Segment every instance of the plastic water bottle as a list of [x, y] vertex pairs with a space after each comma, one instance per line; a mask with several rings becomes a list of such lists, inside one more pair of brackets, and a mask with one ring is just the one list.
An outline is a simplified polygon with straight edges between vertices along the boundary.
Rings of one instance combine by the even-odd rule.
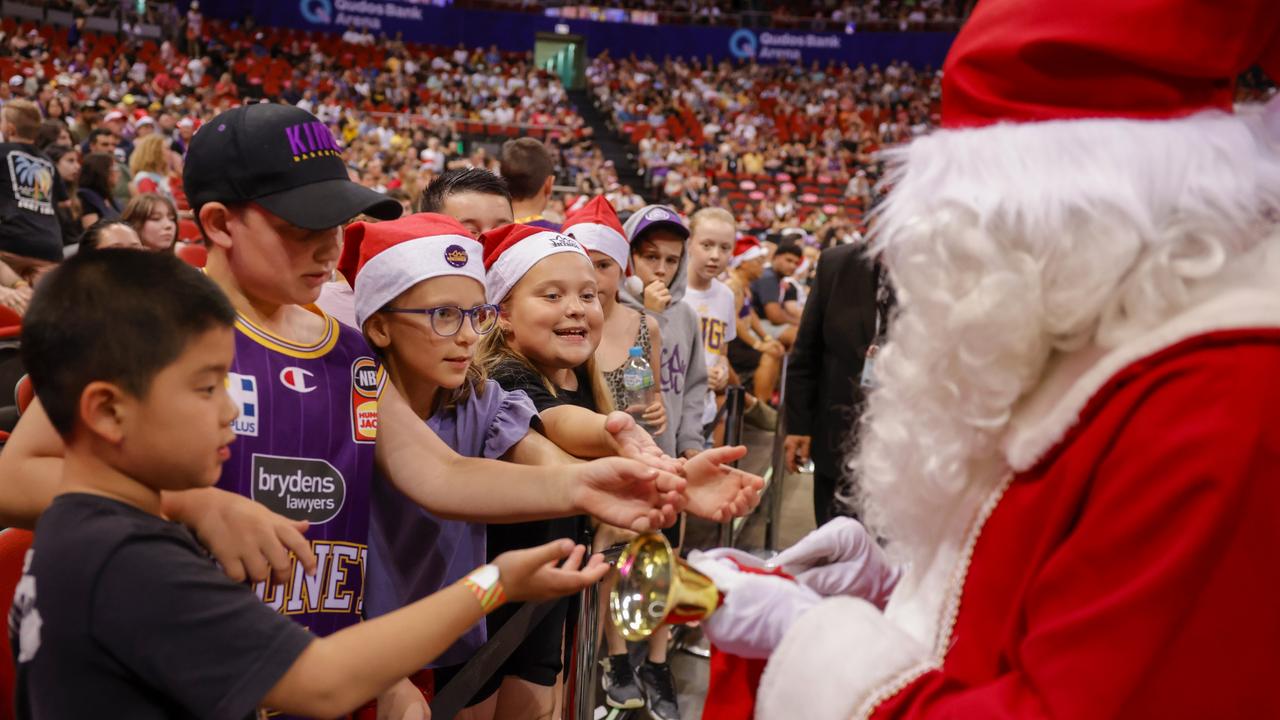
[[624, 410], [635, 418], [637, 424], [649, 431], [653, 430], [643, 419], [645, 411], [658, 400], [658, 391], [651, 368], [640, 346], [630, 348], [628, 361], [623, 365]]

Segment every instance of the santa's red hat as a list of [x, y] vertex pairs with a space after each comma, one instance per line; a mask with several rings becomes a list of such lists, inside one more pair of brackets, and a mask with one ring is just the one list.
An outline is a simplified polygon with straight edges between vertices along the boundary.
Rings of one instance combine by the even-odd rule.
[[480, 239], [484, 249], [485, 284], [487, 301], [496, 304], [505, 299], [515, 285], [542, 259], [560, 253], [578, 253], [590, 263], [589, 256], [579, 242], [560, 233], [539, 227], [520, 224], [511, 224], [483, 233]]
[[767, 255], [767, 251], [755, 237], [750, 235], [741, 235], [736, 240], [733, 252], [733, 256], [730, 261], [730, 267], [735, 268], [745, 263], [758, 258], [762, 258]]
[[615, 209], [602, 194], [594, 198], [566, 217], [561, 232], [579, 241], [586, 250], [602, 252], [610, 257], [625, 270], [628, 265], [630, 248]]
[[457, 220], [441, 214], [420, 213], [385, 222], [359, 222], [349, 225], [344, 232], [344, 244], [338, 268], [354, 289], [357, 326], [362, 327], [368, 318], [418, 282], [435, 277], [454, 275], [472, 278], [484, 284], [483, 248]]
[[1270, 0], [1212, 3], [1197, 0], [1030, 0], [982, 0], [965, 23], [948, 54], [942, 77], [942, 129], [917, 139], [907, 147], [888, 151], [891, 191], [876, 215], [879, 247], [891, 246], [898, 231], [927, 231], [920, 219], [936, 224], [942, 209], [976, 218], [977, 224], [1017, 222], [1016, 231], [1044, 243], [1062, 239], [1064, 227], [1104, 208], [1145, 231], [1190, 208], [1227, 207], [1230, 216], [1243, 219], [1274, 202], [1280, 190], [1275, 140], [1258, 132], [1263, 122], [1231, 113], [1235, 77], [1256, 63], [1275, 78], [1280, 70], [1280, 4]]

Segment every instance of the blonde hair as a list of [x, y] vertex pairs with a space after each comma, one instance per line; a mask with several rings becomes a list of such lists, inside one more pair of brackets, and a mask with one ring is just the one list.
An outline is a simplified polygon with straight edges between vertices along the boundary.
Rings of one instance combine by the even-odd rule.
[[[480, 364], [487, 375], [492, 375], [498, 367], [507, 362], [516, 362], [536, 373], [542, 381], [545, 388], [554, 396], [559, 396], [559, 388], [526, 356], [511, 345], [508, 339], [508, 332], [500, 326], [483, 337], [478, 348], [477, 359], [474, 364]], [[598, 413], [607, 414], [615, 409], [613, 401], [602, 374], [597, 364], [593, 351], [585, 365], [590, 384], [592, 398]], [[501, 303], [506, 304], [510, 296]]]
[[689, 224], [690, 237], [696, 234], [700, 225], [708, 221], [718, 221], [726, 223], [736, 231], [736, 221], [732, 213], [723, 208], [717, 207], [709, 207], [698, 210], [690, 217]]
[[152, 134], [139, 141], [129, 159], [129, 169], [131, 174], [135, 175], [141, 172], [152, 172], [167, 175], [169, 171], [169, 163], [165, 138], [158, 134]]

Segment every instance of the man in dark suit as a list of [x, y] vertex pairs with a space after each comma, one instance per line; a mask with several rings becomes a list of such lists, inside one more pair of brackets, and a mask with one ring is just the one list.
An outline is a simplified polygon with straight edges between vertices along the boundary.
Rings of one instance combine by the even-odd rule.
[[835, 515], [835, 495], [864, 397], [860, 381], [868, 349], [882, 333], [883, 318], [878, 302], [878, 273], [875, 263], [864, 256], [865, 245], [841, 245], [821, 253], [813, 289], [805, 305], [794, 346], [791, 352], [786, 380], [786, 452], [788, 467], [793, 472], [811, 457], [814, 463], [814, 507], [816, 524], [821, 526]]

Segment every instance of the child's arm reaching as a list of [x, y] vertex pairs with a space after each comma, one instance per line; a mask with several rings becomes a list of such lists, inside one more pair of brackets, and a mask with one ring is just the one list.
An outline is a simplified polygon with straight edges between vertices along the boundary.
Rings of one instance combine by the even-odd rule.
[[[502, 597], [515, 601], [546, 599], [572, 594], [599, 581], [609, 569], [599, 554], [579, 570], [586, 550], [564, 539], [535, 548], [505, 553], [496, 558], [500, 589], [476, 590], [466, 579], [390, 614], [352, 626], [326, 638], [314, 640], [264, 698], [264, 706], [284, 712], [311, 716], [330, 717], [346, 714], [437, 657], [464, 632], [502, 602]], [[555, 565], [567, 556], [562, 568]]]
[[[303, 535], [308, 524], [290, 520], [245, 497], [213, 487], [162, 493], [162, 508], [166, 517], [188, 526], [218, 561], [228, 576], [238, 582], [243, 580], [284, 582], [292, 571], [291, 552], [312, 573], [317, 562], [310, 543]], [[66, 447], [37, 399], [27, 408], [0, 456], [0, 525], [31, 528], [58, 492], [63, 472]]]
[[460, 456], [442, 442], [413, 412], [391, 384], [387, 385], [379, 402], [380, 421], [376, 452], [377, 464], [401, 493], [441, 517], [487, 522], [515, 522], [589, 513], [610, 523], [640, 531], [658, 527], [664, 522], [665, 506], [682, 504], [679, 495], [686, 485], [682, 478], [624, 458], [608, 458], [551, 470]]

